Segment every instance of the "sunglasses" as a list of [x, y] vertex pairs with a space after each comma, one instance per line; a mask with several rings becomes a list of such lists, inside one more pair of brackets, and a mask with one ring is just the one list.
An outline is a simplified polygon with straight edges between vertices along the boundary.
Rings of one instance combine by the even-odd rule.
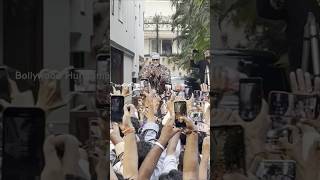
[[152, 61], [159, 61], [161, 59], [152, 59]]

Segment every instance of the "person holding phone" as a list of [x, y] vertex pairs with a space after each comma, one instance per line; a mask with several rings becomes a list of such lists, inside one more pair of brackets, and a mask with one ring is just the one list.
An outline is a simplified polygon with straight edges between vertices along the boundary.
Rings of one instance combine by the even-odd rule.
[[304, 27], [307, 21], [309, 11], [313, 13], [319, 23], [320, 15], [320, 8], [319, 3], [315, 0], [308, 0], [304, 1], [300, 0], [256, 0], [257, 8], [258, 15], [264, 18], [275, 20], [282, 20], [286, 21], [287, 25], [287, 29], [288, 51], [289, 55], [290, 71], [293, 71], [301, 67], [302, 54], [304, 37]]

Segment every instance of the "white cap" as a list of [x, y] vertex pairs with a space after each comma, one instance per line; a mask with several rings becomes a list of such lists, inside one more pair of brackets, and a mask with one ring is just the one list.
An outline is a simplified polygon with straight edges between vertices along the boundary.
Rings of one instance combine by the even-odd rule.
[[154, 59], [160, 59], [160, 55], [157, 53], [152, 53], [151, 58]]

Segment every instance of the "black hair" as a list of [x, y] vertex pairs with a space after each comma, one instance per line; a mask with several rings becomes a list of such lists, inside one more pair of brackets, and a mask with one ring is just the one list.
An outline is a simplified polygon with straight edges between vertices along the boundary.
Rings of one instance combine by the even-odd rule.
[[172, 170], [168, 173], [164, 173], [159, 176], [159, 180], [182, 180], [182, 175], [181, 171], [176, 170]]
[[138, 133], [138, 132], [140, 128], [140, 124], [138, 119], [133, 117], [131, 117], [131, 122], [134, 128], [136, 133]]
[[151, 149], [152, 147], [151, 143], [147, 142], [143, 140], [142, 140], [138, 142], [137, 143], [138, 159], [138, 167], [139, 169], [141, 165], [147, 155]]

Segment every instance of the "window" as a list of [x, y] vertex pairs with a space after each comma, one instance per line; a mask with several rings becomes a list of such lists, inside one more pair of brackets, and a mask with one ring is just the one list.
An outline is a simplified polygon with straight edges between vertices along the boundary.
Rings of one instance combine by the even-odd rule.
[[172, 53], [172, 40], [162, 40], [162, 54], [169, 55], [173, 54]]
[[[154, 52], [158, 52], [157, 47], [157, 40], [156, 39], [152, 39], [151, 42], [151, 52], [150, 53]], [[161, 46], [161, 42], [159, 39], [158, 45], [159, 51]]]
[[111, 0], [111, 7], [112, 15], [114, 15], [114, 0]]
[[123, 13], [122, 0], [118, 0], [118, 19], [122, 24], [123, 22]]

